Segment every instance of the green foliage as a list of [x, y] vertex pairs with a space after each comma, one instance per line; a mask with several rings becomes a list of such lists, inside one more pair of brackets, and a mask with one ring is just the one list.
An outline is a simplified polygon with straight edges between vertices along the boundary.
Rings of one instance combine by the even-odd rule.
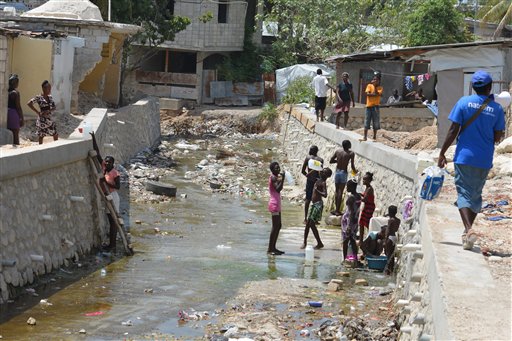
[[498, 25], [493, 35], [493, 40], [499, 37], [505, 25], [509, 25], [512, 24], [512, 0], [489, 0], [484, 2], [484, 6], [479, 10], [478, 16], [485, 22], [497, 23]]
[[262, 70], [261, 69], [262, 59], [260, 50], [252, 43], [252, 34], [250, 30], [246, 30], [246, 33], [244, 41], [244, 49], [240, 52], [235, 52], [226, 57], [223, 63], [218, 66], [218, 75], [220, 80], [242, 82], [249, 82], [258, 81], [261, 77]]
[[[402, 7], [409, 3], [409, 0], [331, 0], [327, 1], [309, 0], [266, 0], [268, 12], [260, 18], [267, 22], [277, 23], [278, 29], [276, 40], [272, 45], [271, 51], [264, 58], [265, 67], [273, 65], [274, 69], [298, 63], [323, 62], [328, 57], [339, 54], [347, 54], [367, 50], [370, 46], [385, 43], [397, 43], [397, 29], [387, 29], [391, 23], [400, 23], [398, 16], [403, 16]], [[382, 28], [373, 31], [370, 26], [377, 26]]]
[[312, 80], [312, 77], [306, 76], [295, 78], [291, 83], [290, 83], [286, 91], [286, 95], [282, 98], [282, 103], [288, 104], [307, 103], [311, 103], [314, 98], [314, 92], [313, 88], [311, 84]]
[[406, 21], [407, 25], [406, 42], [408, 46], [432, 45], [464, 42], [468, 40], [469, 36], [465, 28], [462, 14], [455, 8], [455, 0], [426, 0], [418, 3], [413, 12], [408, 16]]
[[212, 20], [213, 19], [213, 15], [211, 11], [207, 11], [207, 12], [198, 18], [200, 22], [206, 23]]
[[272, 103], [268, 102], [266, 103], [265, 103], [262, 109], [262, 112], [259, 114], [258, 119], [261, 123], [262, 121], [273, 122], [278, 116], [278, 112], [276, 108]]

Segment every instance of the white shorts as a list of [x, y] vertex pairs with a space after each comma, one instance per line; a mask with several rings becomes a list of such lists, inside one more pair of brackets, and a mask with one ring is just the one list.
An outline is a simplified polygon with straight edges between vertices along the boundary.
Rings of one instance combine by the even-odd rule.
[[115, 209], [118, 214], [120, 213], [120, 197], [117, 191], [114, 191], [109, 194], [112, 198], [112, 202]]

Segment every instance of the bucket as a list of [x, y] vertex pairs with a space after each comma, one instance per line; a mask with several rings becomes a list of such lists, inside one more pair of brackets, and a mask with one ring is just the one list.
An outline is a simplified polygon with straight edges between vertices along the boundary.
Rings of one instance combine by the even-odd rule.
[[305, 250], [305, 258], [306, 262], [312, 263], [314, 260], [314, 250], [312, 246], [310, 245], [308, 245]]
[[368, 265], [368, 268], [371, 269], [382, 271], [383, 271], [387, 263], [387, 257], [385, 256], [380, 256], [376, 257], [366, 257]]

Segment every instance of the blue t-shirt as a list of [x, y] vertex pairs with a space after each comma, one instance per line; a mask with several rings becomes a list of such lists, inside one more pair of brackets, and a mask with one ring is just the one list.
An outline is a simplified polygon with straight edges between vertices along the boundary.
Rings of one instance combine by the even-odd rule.
[[340, 97], [343, 102], [350, 102], [351, 100], [350, 92], [353, 88], [352, 84], [349, 82], [345, 84], [345, 82], [343, 81], [341, 81], [338, 86], [339, 93]]
[[[459, 164], [468, 165], [479, 168], [488, 169], [492, 168], [492, 164], [494, 149], [494, 131], [505, 131], [505, 121], [503, 109], [499, 104], [491, 100], [487, 106], [473, 122], [459, 135], [454, 158], [454, 163]], [[449, 120], [462, 126], [467, 122], [480, 107], [487, 97], [485, 95], [476, 95], [464, 96], [456, 103], [449, 116]]]

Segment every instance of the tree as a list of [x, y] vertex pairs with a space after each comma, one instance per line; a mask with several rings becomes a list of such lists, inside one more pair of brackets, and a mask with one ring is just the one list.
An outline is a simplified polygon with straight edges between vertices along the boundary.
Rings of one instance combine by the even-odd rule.
[[406, 21], [408, 30], [406, 34], [406, 44], [409, 46], [432, 45], [463, 42], [468, 41], [469, 36], [465, 28], [462, 14], [456, 9], [454, 0], [427, 0], [419, 2], [414, 10], [408, 17]]
[[503, 29], [505, 25], [512, 24], [512, 0], [489, 0], [483, 7], [479, 13], [479, 15], [482, 19], [482, 21], [486, 22], [497, 23], [498, 25], [492, 36], [492, 40], [494, 40], [500, 36]]
[[376, 0], [363, 0], [359, 1], [347, 0], [332, 0], [328, 1], [308, 0], [267, 0], [264, 7], [268, 9], [262, 19], [266, 22], [272, 22], [277, 23], [278, 29], [276, 40], [272, 45], [272, 50], [263, 63], [273, 63], [275, 68], [289, 65], [299, 62], [319, 62], [331, 55], [364, 50], [375, 43], [369, 32], [367, 10]]

